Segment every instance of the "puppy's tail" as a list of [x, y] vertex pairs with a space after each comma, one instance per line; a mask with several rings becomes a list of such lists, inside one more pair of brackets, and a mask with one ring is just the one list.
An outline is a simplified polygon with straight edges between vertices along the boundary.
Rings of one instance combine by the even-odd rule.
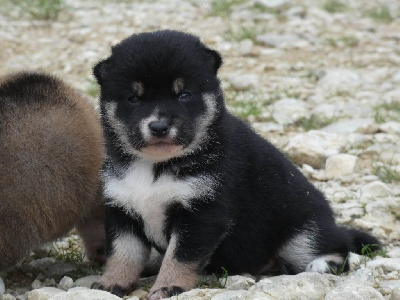
[[353, 241], [353, 252], [354, 252], [361, 255], [367, 255], [374, 252], [382, 250], [382, 246], [378, 239], [365, 232], [355, 229], [348, 229]]

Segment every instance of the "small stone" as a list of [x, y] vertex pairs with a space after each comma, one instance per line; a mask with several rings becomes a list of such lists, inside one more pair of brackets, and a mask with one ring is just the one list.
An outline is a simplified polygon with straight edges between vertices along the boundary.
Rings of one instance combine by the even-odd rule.
[[327, 158], [325, 167], [326, 175], [330, 178], [340, 178], [340, 177], [354, 173], [356, 166], [357, 161], [358, 157], [353, 155], [347, 154], [336, 154], [338, 155], [333, 155]]
[[387, 122], [380, 125], [379, 128], [379, 129], [381, 132], [395, 134], [400, 135], [400, 123], [398, 122], [390, 121], [392, 122]]
[[387, 280], [389, 281], [384, 281], [379, 283], [379, 291], [384, 295], [389, 295], [391, 294], [393, 289], [398, 288], [400, 288], [400, 280]]
[[16, 299], [13, 295], [9, 294], [4, 294], [3, 296], [0, 292], [0, 299], [3, 300], [16, 300]]
[[361, 188], [361, 199], [363, 200], [374, 199], [382, 197], [392, 196], [393, 195], [393, 191], [384, 183], [379, 181], [375, 181], [367, 184]]
[[320, 129], [322, 131], [329, 132], [333, 132], [341, 134], [359, 133], [366, 134], [373, 134], [379, 131], [379, 127], [375, 123], [373, 119], [350, 119], [346, 120], [340, 120]]
[[396, 271], [400, 271], [400, 259], [398, 258], [382, 258], [380, 259], [375, 259], [367, 262], [367, 267], [373, 269], [381, 268], [386, 272]]
[[257, 85], [258, 79], [259, 78], [255, 75], [237, 75], [237, 74], [228, 77], [228, 81], [229, 81], [232, 88], [237, 91], [241, 91], [246, 90]]
[[322, 77], [318, 83], [317, 87], [322, 91], [324, 95], [332, 95], [336, 93], [349, 93], [353, 92], [360, 86], [362, 81], [360, 77], [357, 73], [352, 70], [344, 69], [331, 69], [326, 71], [325, 76]]
[[0, 276], [0, 295], [3, 295], [5, 292], [5, 285], [3, 280]]
[[371, 287], [358, 284], [348, 284], [350, 285], [345, 285], [337, 287], [331, 291], [325, 296], [324, 300], [338, 300], [336, 299], [345, 300], [362, 300], [366, 299], [371, 300], [383, 300], [384, 298], [378, 291]]
[[254, 45], [253, 41], [249, 39], [245, 39], [240, 42], [238, 46], [238, 51], [239, 51], [241, 55], [245, 56], [249, 56], [254, 55]]
[[42, 284], [40, 280], [36, 279], [32, 282], [31, 286], [33, 290], [34, 289], [38, 289], [42, 287]]
[[400, 287], [395, 287], [392, 291], [390, 300], [400, 300]]
[[74, 284], [75, 287], [85, 287], [90, 289], [93, 283], [99, 280], [101, 276], [102, 275], [92, 275], [84, 277], [76, 280]]
[[213, 299], [214, 296], [222, 292], [224, 290], [218, 289], [193, 289], [191, 290], [183, 293], [176, 296], [171, 297], [172, 300], [194, 300], [194, 299], [198, 300], [209, 299]]
[[74, 285], [73, 279], [67, 276], [64, 276], [60, 281], [58, 285], [58, 288], [65, 290], [67, 290], [73, 287]]
[[44, 287], [42, 288], [36, 289], [29, 292], [28, 295], [27, 299], [30, 300], [46, 300], [51, 298], [56, 295], [61, 293], [65, 293], [64, 291], [53, 287]]
[[292, 124], [304, 117], [309, 113], [307, 106], [303, 101], [297, 99], [291, 98], [282, 99], [277, 101], [271, 105], [272, 112], [272, 116], [277, 123], [281, 125], [287, 125]]
[[297, 35], [291, 34], [281, 34], [283, 35], [275, 34], [265, 34], [263, 35], [257, 35], [256, 37], [256, 41], [264, 45], [271, 47], [287, 49], [292, 48], [301, 48], [309, 46], [309, 42], [301, 38]]
[[237, 275], [233, 276], [229, 276], [226, 281], [225, 286], [226, 289], [229, 290], [246, 290], [255, 284], [255, 280], [251, 278]]
[[60, 293], [50, 298], [49, 300], [69, 300], [73, 299], [86, 300], [121, 300], [121, 298], [108, 292], [99, 290], [89, 289], [85, 289], [87, 290], [77, 290]]
[[400, 258], [400, 249], [395, 249], [393, 250], [388, 252], [387, 255], [390, 258]]
[[234, 290], [232, 291], [226, 291], [216, 295], [211, 298], [213, 300], [236, 300], [247, 299], [251, 299], [251, 292], [250, 292], [246, 290]]
[[45, 269], [50, 266], [57, 262], [56, 261], [54, 258], [49, 257], [45, 257], [40, 259], [34, 260], [33, 260], [28, 264], [32, 267], [40, 269]]
[[297, 300], [300, 299], [324, 299], [325, 295], [332, 289], [338, 285], [344, 280], [340, 277], [329, 274], [322, 274], [311, 272], [306, 272], [295, 275], [284, 275], [266, 278], [261, 280], [249, 289], [250, 292], [261, 292], [265, 293], [273, 299]]
[[137, 289], [139, 290], [136, 290], [129, 294], [129, 297], [136, 297], [141, 300], [146, 298], [148, 294], [149, 293], [141, 289]]
[[299, 165], [307, 164], [316, 169], [322, 168], [327, 157], [340, 153], [348, 143], [344, 136], [333, 133], [329, 133], [313, 130], [308, 131], [308, 132], [295, 135], [289, 142], [284, 149], [284, 150], [292, 161]]

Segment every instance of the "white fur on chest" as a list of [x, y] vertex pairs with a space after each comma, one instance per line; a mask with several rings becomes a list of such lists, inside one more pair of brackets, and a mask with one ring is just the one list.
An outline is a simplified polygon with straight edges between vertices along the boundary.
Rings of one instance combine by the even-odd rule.
[[110, 177], [106, 175], [105, 186], [105, 195], [109, 197], [114, 205], [122, 207], [127, 211], [133, 211], [143, 217], [145, 234], [158, 245], [166, 248], [168, 243], [163, 231], [165, 226], [166, 210], [169, 204], [177, 202], [190, 209], [192, 199], [209, 195], [208, 199], [212, 199], [213, 193], [213, 185], [214, 181], [210, 177], [202, 176], [177, 179], [172, 175], [168, 174], [163, 174], [155, 180], [153, 172], [153, 164], [145, 160], [137, 160], [127, 170], [122, 178]]

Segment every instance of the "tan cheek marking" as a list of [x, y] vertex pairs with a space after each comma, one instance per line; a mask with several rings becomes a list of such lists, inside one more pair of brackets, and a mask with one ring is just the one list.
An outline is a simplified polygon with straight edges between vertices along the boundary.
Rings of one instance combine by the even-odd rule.
[[174, 235], [171, 239], [164, 258], [162, 264], [159, 274], [155, 283], [150, 291], [150, 294], [155, 291], [163, 287], [169, 287], [176, 286], [181, 288], [186, 291], [191, 289], [195, 286], [199, 279], [199, 275], [196, 271], [198, 267], [197, 263], [187, 264], [178, 262], [173, 256], [174, 251], [176, 247], [176, 238]]
[[133, 85], [132, 86], [134, 91], [137, 95], [138, 97], [143, 96], [144, 92], [144, 87], [143, 83], [139, 82], [133, 82]]
[[178, 94], [183, 91], [184, 85], [184, 80], [182, 78], [178, 78], [174, 80], [173, 84], [173, 88], [172, 88], [174, 93], [177, 94]]

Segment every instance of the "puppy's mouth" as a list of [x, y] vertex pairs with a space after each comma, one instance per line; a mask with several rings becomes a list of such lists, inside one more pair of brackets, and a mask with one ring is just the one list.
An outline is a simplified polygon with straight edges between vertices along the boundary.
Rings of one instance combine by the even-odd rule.
[[177, 156], [179, 156], [180, 152], [182, 151], [184, 147], [178, 144], [171, 138], [153, 138], [149, 140], [141, 150], [142, 153], [152, 159], [160, 161]]

